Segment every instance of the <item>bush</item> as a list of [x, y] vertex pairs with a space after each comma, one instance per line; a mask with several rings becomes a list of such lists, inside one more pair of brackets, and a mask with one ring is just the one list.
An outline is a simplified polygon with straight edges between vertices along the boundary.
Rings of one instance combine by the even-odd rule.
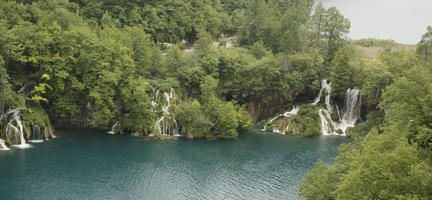
[[179, 123], [179, 127], [181, 134], [185, 137], [189, 139], [193, 139], [207, 137], [207, 138], [211, 137], [210, 128], [212, 124], [202, 111], [202, 107], [198, 101], [195, 100], [191, 102], [184, 102], [178, 105], [175, 111], [177, 119]]

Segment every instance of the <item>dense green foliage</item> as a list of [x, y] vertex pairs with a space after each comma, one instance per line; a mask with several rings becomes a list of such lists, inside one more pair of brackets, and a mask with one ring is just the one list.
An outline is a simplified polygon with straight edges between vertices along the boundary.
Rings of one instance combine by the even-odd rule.
[[[172, 103], [170, 112], [175, 112], [181, 134], [186, 138], [233, 139], [250, 128], [253, 123], [290, 109], [294, 105], [309, 103], [320, 89], [320, 80], [327, 79], [332, 82], [332, 97], [338, 101], [342, 99], [347, 88], [361, 87], [363, 120], [350, 134], [354, 139], [353, 144], [342, 146], [339, 155], [331, 166], [320, 163], [306, 176], [300, 189], [301, 197], [308, 199], [427, 199], [431, 197], [432, 185], [432, 95], [432, 28], [430, 27], [419, 43], [416, 52], [405, 50], [394, 50], [394, 42], [369, 39], [347, 42], [345, 38], [351, 23], [333, 7], [327, 8], [310, 0], [187, 0], [146, 1], [66, 0], [12, 1], [0, 0], [0, 96], [2, 117], [9, 109], [20, 108], [26, 132], [33, 122], [44, 128], [44, 133], [53, 126], [93, 127], [106, 130], [119, 121], [118, 129], [139, 135], [152, 134], [158, 116], [165, 113], [151, 110], [152, 97], [156, 90], [166, 92], [174, 87], [177, 97]], [[319, 135], [319, 116], [312, 106], [303, 106], [298, 115], [292, 118], [293, 128], [288, 134]], [[385, 49], [375, 60], [359, 57], [358, 48], [380, 47]], [[6, 122], [4, 118], [0, 122], [0, 137], [4, 138]], [[287, 121], [278, 120], [280, 126], [287, 127]]]
[[[187, 1], [180, 0], [143, 2], [42, 0], [38, 1], [2, 1], [0, 7], [1, 55], [0, 60], [1, 66], [2, 112], [17, 107], [15, 95], [28, 100], [26, 105], [28, 109], [43, 107], [55, 126], [79, 126], [107, 129], [117, 122], [121, 124], [119, 128], [133, 133], [150, 134], [158, 117], [150, 109], [152, 91], [156, 88], [166, 91], [171, 87], [178, 91], [178, 101], [186, 107], [201, 105], [201, 113], [189, 113], [179, 108], [181, 127], [185, 130], [207, 131], [207, 126], [211, 133], [195, 133], [195, 137], [235, 138], [241, 132], [251, 126], [250, 117], [245, 114], [247, 110], [254, 121], [263, 119], [285, 109], [300, 98], [312, 96], [319, 88], [319, 80], [330, 76], [331, 54], [343, 46], [344, 37], [350, 24], [335, 8], [323, 9], [321, 23], [324, 28], [317, 33], [325, 42], [317, 41], [309, 24], [316, 19], [311, 16], [314, 1], [270, 1], [256, 0], [234, 1], [227, 0]], [[211, 43], [223, 35], [238, 35], [238, 47], [226, 48], [227, 42], [222, 38], [219, 48]], [[201, 123], [188, 125], [191, 119], [181, 119], [188, 116], [192, 119], [201, 114], [205, 115]], [[192, 44], [194, 48], [190, 51], [182, 51]], [[16, 92], [24, 87], [22, 94]]]
[[354, 143], [340, 147], [340, 155], [335, 158], [335, 162], [330, 166], [319, 162], [311, 172], [306, 175], [300, 188], [301, 197], [307, 199], [430, 199], [432, 188], [432, 128], [431, 124], [432, 92], [432, 67], [429, 62], [425, 61], [428, 34], [425, 34], [417, 49], [417, 55], [407, 51], [383, 52], [379, 59], [366, 62], [362, 70], [366, 72], [364, 76], [362, 92], [366, 101], [364, 106], [369, 107], [378, 106], [378, 110], [369, 113], [366, 122], [359, 125], [354, 132]]

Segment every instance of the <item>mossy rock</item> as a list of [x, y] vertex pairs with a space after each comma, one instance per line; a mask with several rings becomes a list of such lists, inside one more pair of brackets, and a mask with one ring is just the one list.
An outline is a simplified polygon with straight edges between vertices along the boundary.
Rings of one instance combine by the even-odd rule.
[[23, 125], [24, 136], [26, 140], [27, 138], [27, 141], [30, 137], [30, 134], [29, 129], [26, 125]]
[[114, 132], [116, 133], [120, 133], [121, 132], [123, 128], [119, 125], [115, 127], [114, 128]]
[[1, 130], [0, 128], [0, 138], [6, 138], [6, 127], [4, 126], [3, 125]]
[[268, 125], [265, 130], [268, 132], [272, 132], [273, 130], [273, 126], [269, 125]]
[[159, 136], [154, 136], [150, 138], [153, 140], [161, 141], [172, 140], [176, 140], [177, 138], [178, 137], [170, 136], [165, 136], [157, 135]]
[[13, 143], [8, 139], [4, 141], [6, 142], [5, 143], [7, 147], [11, 148]]
[[138, 137], [144, 135], [142, 134], [141, 133], [137, 131], [137, 132], [132, 133], [131, 135], [135, 137]]
[[355, 128], [349, 127], [346, 129], [346, 135], [348, 136], [353, 134], [355, 130]]
[[341, 135], [343, 134], [343, 131], [339, 129], [338, 129], [336, 130], [335, 131], [335, 132]]
[[198, 137], [194, 137], [194, 134], [190, 132], [186, 132], [188, 133], [184, 136], [188, 139], [189, 139], [200, 138]]
[[332, 112], [334, 113], [331, 113], [332, 120], [335, 121], [339, 121], [340, 119], [339, 120], [339, 116], [336, 112]]
[[219, 139], [215, 136], [209, 136], [205, 138], [209, 141], [213, 141]]

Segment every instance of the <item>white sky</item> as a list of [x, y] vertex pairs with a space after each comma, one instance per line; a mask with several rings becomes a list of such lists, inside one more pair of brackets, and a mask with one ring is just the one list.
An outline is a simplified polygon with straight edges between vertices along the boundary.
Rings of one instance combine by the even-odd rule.
[[399, 43], [408, 44], [414, 44], [418, 43], [422, 35], [426, 32], [426, 28], [428, 25], [432, 25], [432, 0], [316, 0], [316, 2], [322, 1], [326, 7], [334, 6], [347, 18], [351, 21], [351, 28], [350, 33], [348, 36], [353, 39], [365, 38], [392, 39]]

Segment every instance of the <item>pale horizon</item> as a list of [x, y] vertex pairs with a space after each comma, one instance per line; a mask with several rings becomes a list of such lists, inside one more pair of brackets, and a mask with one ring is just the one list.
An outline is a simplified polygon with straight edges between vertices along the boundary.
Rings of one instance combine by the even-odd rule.
[[351, 39], [374, 38], [379, 39], [390, 39], [403, 44], [417, 44], [420, 40], [422, 35], [426, 32], [427, 26], [432, 25], [432, 12], [428, 9], [432, 8], [432, 1], [428, 0], [412, 0], [408, 1], [394, 0], [317, 0], [316, 2], [322, 2], [326, 8], [334, 6], [347, 18], [351, 21], [351, 28], [348, 37]]

